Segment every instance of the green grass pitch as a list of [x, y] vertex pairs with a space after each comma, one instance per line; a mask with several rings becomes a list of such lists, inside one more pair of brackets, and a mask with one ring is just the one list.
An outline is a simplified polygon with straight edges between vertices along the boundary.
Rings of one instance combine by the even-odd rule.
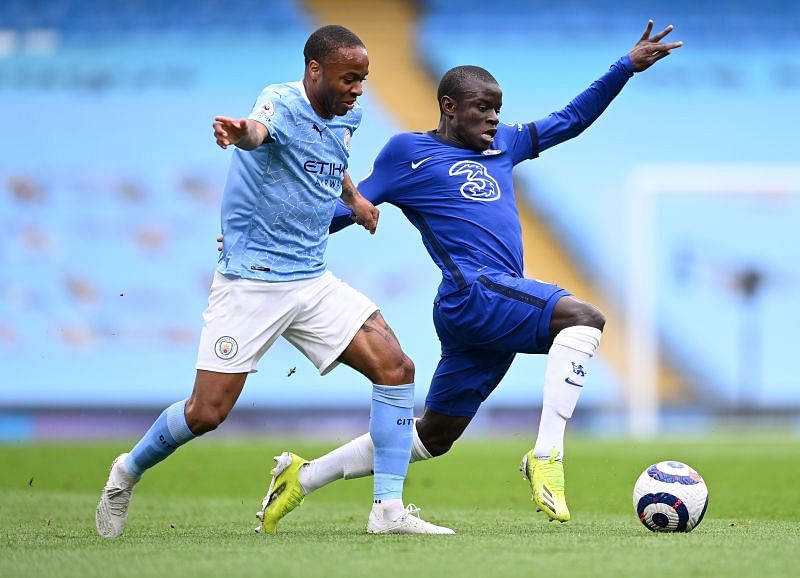
[[[428, 577], [579, 576], [797, 576], [800, 562], [800, 442], [796, 439], [715, 439], [636, 442], [569, 438], [567, 449], [567, 494], [574, 519], [567, 524], [549, 523], [532, 507], [527, 486], [516, 467], [529, 442], [522, 438], [461, 441], [447, 456], [411, 466], [405, 499], [423, 507], [424, 518], [453, 527], [457, 536], [367, 536], [364, 531], [371, 498], [371, 479], [340, 481], [311, 495], [301, 507], [284, 520], [276, 537], [254, 534], [256, 510], [265, 488], [272, 455], [289, 448], [308, 458], [336, 445], [284, 440], [215, 440], [211, 435], [184, 448], [146, 475], [135, 494], [126, 532], [120, 540], [103, 541], [94, 534], [94, 509], [111, 461], [128, 443], [0, 445], [0, 577], [110, 577], [189, 576], [193, 578], [240, 576], [312, 577], [395, 576]], [[652, 534], [638, 522], [631, 507], [632, 483], [645, 467], [664, 458], [685, 461], [700, 471], [710, 487], [710, 505], [703, 523], [690, 534]]]

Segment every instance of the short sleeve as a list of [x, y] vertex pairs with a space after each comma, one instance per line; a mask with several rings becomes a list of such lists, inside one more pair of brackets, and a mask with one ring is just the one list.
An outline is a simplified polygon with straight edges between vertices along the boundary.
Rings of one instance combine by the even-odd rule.
[[269, 135], [267, 142], [285, 145], [289, 143], [292, 135], [293, 113], [284, 98], [273, 87], [267, 87], [261, 93], [256, 101], [248, 118], [262, 124], [268, 129]]

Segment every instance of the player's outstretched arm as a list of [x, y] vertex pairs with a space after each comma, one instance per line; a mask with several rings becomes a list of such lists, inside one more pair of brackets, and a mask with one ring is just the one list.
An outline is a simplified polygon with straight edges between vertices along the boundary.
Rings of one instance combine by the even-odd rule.
[[596, 81], [586, 90], [577, 96], [563, 109], [535, 122], [538, 138], [538, 152], [542, 152], [580, 134], [596, 120], [619, 93], [628, 80], [635, 73], [645, 70], [669, 54], [671, 50], [683, 46], [682, 42], [665, 43], [661, 40], [673, 30], [672, 24], [652, 37], [653, 21], [649, 20], [643, 35], [628, 54], [613, 64], [608, 72]]
[[661, 42], [673, 29], [672, 25], [668, 26], [660, 32], [652, 36], [651, 35], [654, 26], [653, 20], [649, 20], [643, 35], [629, 53], [629, 57], [631, 61], [632, 67], [634, 73], [644, 71], [658, 61], [669, 55], [671, 50], [681, 47], [683, 42], [675, 42], [667, 43]]
[[234, 145], [244, 150], [253, 150], [263, 144], [269, 135], [267, 128], [259, 122], [248, 119], [234, 119], [229, 117], [217, 116], [212, 126], [214, 130], [214, 135], [216, 142], [221, 148], [225, 149], [230, 145]]
[[341, 199], [352, 212], [352, 218], [354, 222], [362, 226], [372, 234], [374, 234], [376, 230], [379, 218], [379, 209], [368, 200], [362, 196], [353, 182], [348, 172], [345, 170], [342, 188]]

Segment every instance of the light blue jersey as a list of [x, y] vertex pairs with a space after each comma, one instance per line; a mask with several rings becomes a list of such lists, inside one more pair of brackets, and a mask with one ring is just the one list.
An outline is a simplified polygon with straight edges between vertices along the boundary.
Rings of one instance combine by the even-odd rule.
[[217, 268], [220, 273], [244, 278], [271, 281], [286, 281], [312, 278], [322, 275], [326, 268], [324, 256], [330, 224], [348, 164], [350, 138], [360, 123], [362, 112], [358, 104], [345, 115], [328, 120], [321, 118], [312, 108], [301, 81], [267, 86], [258, 97], [249, 118], [266, 126], [270, 136], [267, 142], [253, 151], [235, 149], [222, 199], [221, 220], [224, 245]]

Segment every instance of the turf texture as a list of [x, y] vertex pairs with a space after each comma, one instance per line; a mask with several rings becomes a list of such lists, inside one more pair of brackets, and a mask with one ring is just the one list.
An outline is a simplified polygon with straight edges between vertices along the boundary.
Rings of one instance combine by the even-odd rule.
[[[346, 440], [325, 443], [296, 440], [215, 440], [210, 436], [187, 446], [148, 473], [136, 490], [126, 531], [119, 540], [101, 540], [94, 531], [94, 509], [111, 460], [130, 443], [0, 445], [0, 577], [51, 577], [250, 576], [303, 577], [404, 576], [417, 577], [526, 576], [557, 577], [669, 575], [687, 577], [798, 575], [800, 553], [800, 441], [796, 438], [714, 438], [644, 442], [569, 438], [566, 463], [567, 496], [574, 519], [566, 524], [550, 523], [531, 506], [528, 487], [518, 471], [519, 458], [529, 447], [525, 439], [472, 439], [459, 442], [448, 455], [411, 466], [405, 492], [406, 501], [420, 505], [424, 519], [455, 528], [457, 536], [367, 536], [364, 531], [371, 500], [371, 478], [337, 482], [308, 496], [304, 505], [283, 521], [276, 536], [255, 535], [255, 514], [266, 487], [273, 456], [288, 448], [310, 459]], [[709, 486], [710, 506], [701, 526], [689, 534], [653, 534], [643, 527], [632, 512], [632, 485], [645, 466], [666, 459], [685, 461], [700, 472]]]

